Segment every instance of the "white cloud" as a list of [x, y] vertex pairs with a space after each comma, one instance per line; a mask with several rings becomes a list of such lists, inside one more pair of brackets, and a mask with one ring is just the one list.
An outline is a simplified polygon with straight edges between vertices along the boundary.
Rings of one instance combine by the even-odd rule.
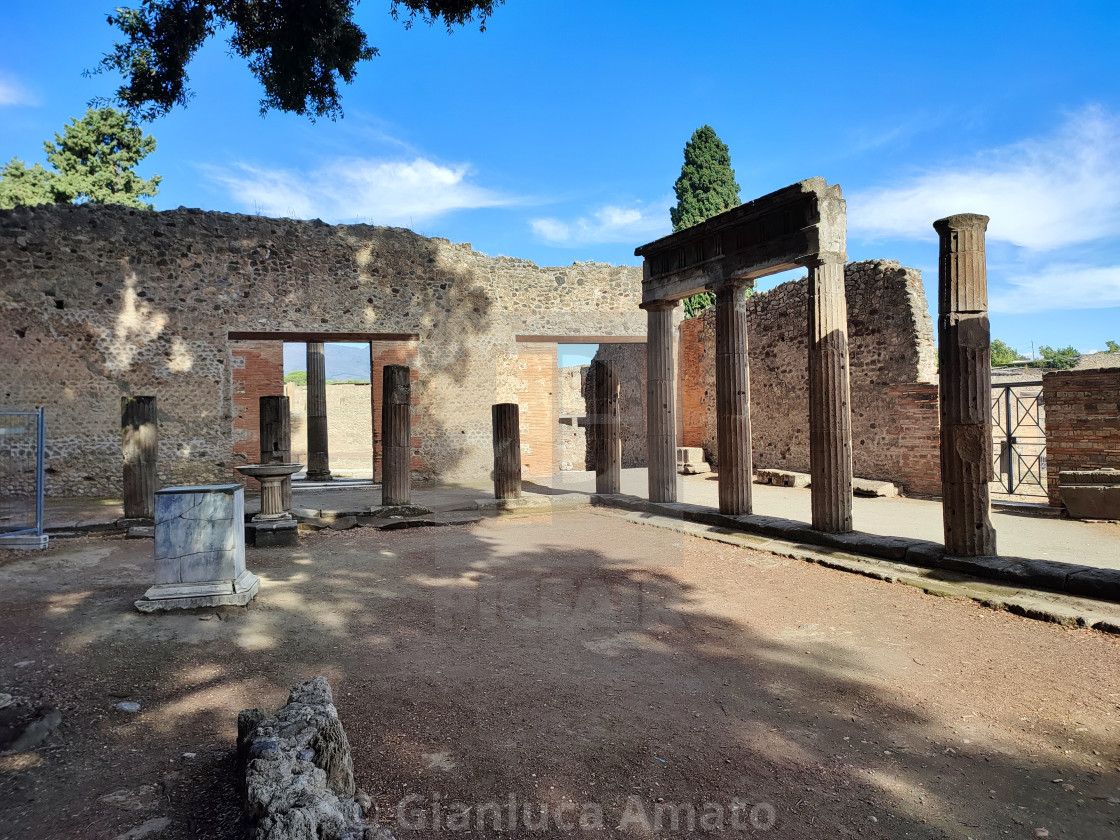
[[1115, 235], [1120, 228], [1120, 119], [1092, 106], [1068, 118], [1051, 137], [1029, 140], [983, 153], [971, 161], [930, 171], [897, 185], [853, 192], [848, 198], [849, 228], [854, 235], [872, 239], [890, 237], [930, 239], [933, 235], [932, 221], [954, 213], [976, 212], [990, 216], [988, 237], [1040, 252]]
[[1094, 266], [1074, 263], [1046, 265], [1034, 274], [1016, 276], [1005, 271], [1006, 286], [990, 293], [989, 306], [991, 312], [1018, 314], [1064, 309], [1099, 309], [1120, 306], [1120, 265], [1108, 266]]
[[7, 74], [0, 72], [0, 106], [29, 105], [37, 104], [34, 96], [18, 80]]
[[632, 242], [639, 244], [670, 232], [670, 226], [667, 201], [650, 205], [636, 204], [628, 207], [606, 205], [586, 216], [567, 222], [554, 218], [539, 218], [531, 220], [530, 225], [536, 235], [550, 244], [566, 246], [577, 246], [589, 243], [618, 242]]
[[211, 178], [223, 186], [243, 208], [267, 215], [322, 219], [330, 221], [368, 221], [375, 224], [412, 226], [455, 210], [510, 205], [517, 200], [472, 183], [468, 165], [441, 165], [421, 157], [409, 161], [393, 160], [337, 159], [309, 173], [286, 169], [270, 169], [243, 164], [227, 169], [205, 167]]

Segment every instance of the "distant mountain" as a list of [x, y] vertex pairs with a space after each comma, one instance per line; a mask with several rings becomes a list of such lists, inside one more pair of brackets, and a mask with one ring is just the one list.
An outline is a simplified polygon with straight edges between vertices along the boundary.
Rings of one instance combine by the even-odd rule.
[[[334, 343], [326, 343], [325, 348], [326, 379], [334, 381], [345, 380], [358, 380], [369, 381], [370, 373], [368, 344], [356, 345]], [[284, 343], [284, 373], [306, 370], [306, 346], [302, 343]]]

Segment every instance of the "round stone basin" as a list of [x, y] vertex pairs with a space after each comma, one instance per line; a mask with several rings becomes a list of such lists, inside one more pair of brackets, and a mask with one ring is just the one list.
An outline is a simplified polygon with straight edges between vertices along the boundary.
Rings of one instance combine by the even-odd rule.
[[290, 464], [255, 464], [238, 466], [234, 468], [243, 474], [257, 479], [266, 478], [281, 478], [292, 475], [303, 469], [304, 465], [297, 463]]

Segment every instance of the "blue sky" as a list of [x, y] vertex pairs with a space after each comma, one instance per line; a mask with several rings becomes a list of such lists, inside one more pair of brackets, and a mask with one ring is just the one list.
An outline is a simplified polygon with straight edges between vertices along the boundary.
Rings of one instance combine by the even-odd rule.
[[[891, 258], [923, 270], [929, 299], [936, 286], [936, 243], [930, 223], [952, 212], [989, 214], [989, 263], [992, 333], [1021, 350], [1042, 344], [1094, 350], [1120, 335], [1120, 2], [801, 2], [797, 4], [511, 0], [494, 14], [486, 32], [403, 27], [389, 18], [387, 1], [363, 0], [358, 18], [381, 52], [344, 91], [345, 118], [333, 123], [280, 114], [258, 115], [259, 89], [241, 61], [227, 57], [225, 42], [212, 42], [189, 67], [195, 98], [188, 107], [148, 125], [159, 146], [141, 169], [164, 177], [156, 208], [186, 207], [397, 225], [550, 266], [586, 259], [635, 265], [634, 247], [670, 231], [668, 211], [685, 141], [696, 127], [708, 122], [729, 146], [744, 201], [813, 175], [841, 184], [848, 200], [850, 259]], [[110, 76], [83, 77], [115, 38], [104, 17], [124, 0], [6, 0], [0, 42], [0, 158], [43, 162], [42, 142], [116, 84]]]

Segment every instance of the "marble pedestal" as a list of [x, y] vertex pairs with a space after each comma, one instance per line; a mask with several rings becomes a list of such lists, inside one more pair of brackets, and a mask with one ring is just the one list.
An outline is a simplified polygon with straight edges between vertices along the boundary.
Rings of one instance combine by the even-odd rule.
[[260, 580], [245, 567], [244, 492], [240, 484], [174, 487], [155, 491], [155, 583], [135, 605], [142, 613], [162, 610], [247, 604], [259, 591]]

